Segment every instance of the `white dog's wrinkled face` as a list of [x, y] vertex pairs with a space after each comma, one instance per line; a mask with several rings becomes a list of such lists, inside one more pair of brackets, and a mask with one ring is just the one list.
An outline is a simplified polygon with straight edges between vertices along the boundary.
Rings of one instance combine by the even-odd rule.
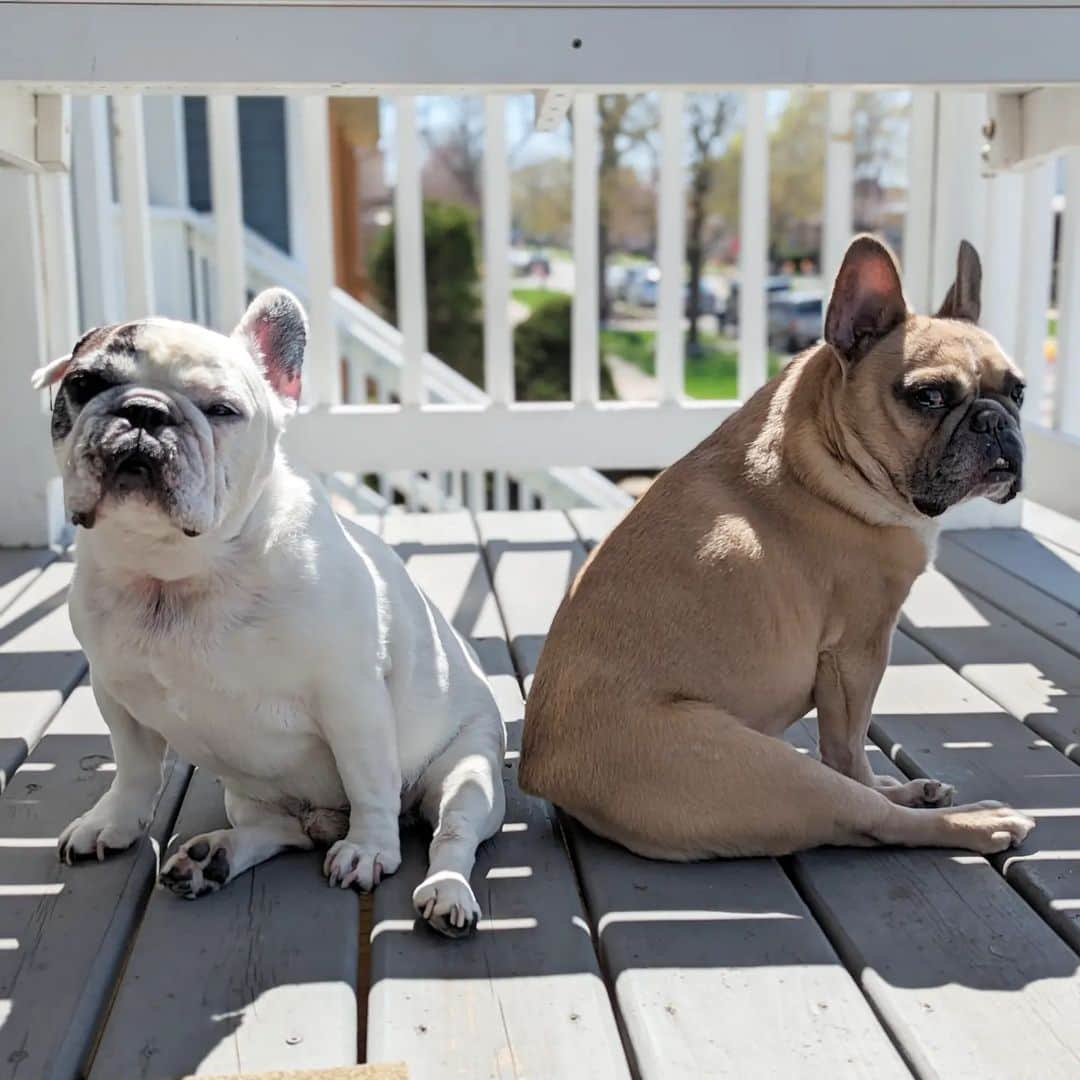
[[53, 405], [52, 438], [63, 478], [66, 509], [74, 524], [90, 529], [108, 522], [151, 536], [195, 537], [240, 527], [270, 471], [281, 431], [299, 396], [300, 372], [307, 327], [299, 302], [282, 290], [270, 290], [257, 297], [231, 338], [191, 324], [156, 318], [98, 329], [84, 335], [69, 356], [36, 374], [37, 385], [59, 381]]

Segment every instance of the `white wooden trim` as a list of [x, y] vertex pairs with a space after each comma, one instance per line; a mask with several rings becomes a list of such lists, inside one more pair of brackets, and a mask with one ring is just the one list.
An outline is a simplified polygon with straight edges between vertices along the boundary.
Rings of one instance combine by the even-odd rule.
[[119, 200], [121, 211], [124, 276], [124, 316], [130, 319], [143, 318], [156, 312], [149, 214], [148, 191], [145, 157], [142, 101], [140, 95], [124, 93], [112, 97], [115, 128], [115, 154]]
[[34, 96], [30, 91], [8, 90], [0, 93], [0, 167], [7, 166], [28, 170], [36, 170], [36, 121]]
[[1041, 87], [1021, 92], [1008, 92], [994, 95], [992, 113], [994, 121], [992, 136], [988, 141], [987, 163], [994, 169], [1009, 169], [1040, 162], [1063, 151], [1080, 147], [1080, 87]]
[[671, 404], [605, 402], [598, 405], [573, 405], [569, 403], [518, 403], [510, 407], [430, 405], [423, 409], [392, 406], [352, 406], [304, 410], [291, 422], [285, 438], [291, 456], [318, 472], [419, 469], [436, 459], [443, 468], [526, 470], [545, 470], [560, 466], [590, 466], [594, 468], [662, 468], [683, 455], [737, 409], [739, 402], [687, 402], [681, 405]]
[[37, 163], [44, 171], [69, 172], [71, 161], [71, 102], [70, 95], [45, 94], [36, 96], [35, 103], [36, 126], [35, 135], [35, 155]]
[[904, 222], [902, 263], [905, 297], [912, 310], [925, 314], [932, 310], [931, 290], [934, 214], [938, 94], [929, 90], [917, 90], [912, 93], [907, 154], [908, 180], [908, 198]]
[[0, 403], [0, 460], [5, 463], [0, 521], [0, 546], [43, 545], [57, 539], [49, 513], [48, 485], [56, 470], [48, 438], [47, 393], [31, 389], [30, 376], [35, 367], [51, 358], [48, 351], [46, 306], [36, 177], [17, 170], [0, 168], [0, 246], [9, 270], [0, 292], [0, 323], [4, 328], [4, 354], [5, 391]]
[[[729, 85], [842, 84], [853, 85], [958, 84], [1027, 86], [1080, 81], [1080, 13], [1074, 4], [972, 4], [962, 0], [939, 0], [927, 4], [835, 3], [776, 4], [735, 0], [712, 4], [524, 5], [349, 3], [85, 3], [67, 4], [26, 0], [4, 4], [5, 30], [0, 46], [0, 80], [47, 88], [84, 90], [108, 84], [163, 91], [200, 87], [217, 92], [287, 92], [292, 86], [325, 93], [377, 93], [495, 86], [526, 91], [539, 87], [710, 87], [721, 78]], [[169, 43], [167, 48], [132, 48], [132, 42]]]
[[854, 163], [853, 136], [854, 94], [851, 90], [838, 90], [828, 93], [828, 115], [826, 143], [824, 209], [823, 214], [822, 277], [827, 286], [832, 286], [853, 230], [853, 167]]
[[[1075, 436], [1080, 435], [1080, 150], [1073, 150], [1066, 155], [1066, 176], [1065, 207], [1062, 215], [1059, 248], [1061, 255], [1061, 273], [1058, 289], [1058, 344], [1056, 364], [1057, 384], [1055, 391], [1055, 423], [1062, 431]], [[1075, 483], [1075, 472], [1071, 476]]]
[[683, 94], [677, 91], [663, 91], [660, 96], [660, 130], [661, 152], [658, 205], [658, 265], [660, 276], [657, 310], [656, 369], [661, 400], [678, 401], [684, 397], [684, 365], [683, 310], [685, 245], [685, 212], [686, 202], [684, 156]]
[[509, 315], [510, 296], [510, 180], [506, 141], [506, 98], [501, 95], [488, 95], [485, 99], [483, 181], [484, 309], [484, 376], [486, 392], [495, 404], [508, 404], [514, 400], [513, 346]]
[[78, 233], [77, 254], [82, 329], [116, 322], [120, 317], [119, 285], [115, 269], [118, 265], [111, 184], [110, 139], [107, 99], [99, 95], [73, 99], [73, 177], [76, 221]]
[[233, 95], [212, 95], [207, 98], [207, 115], [212, 208], [215, 222], [214, 243], [215, 293], [212, 313], [215, 327], [223, 333], [229, 332], [239, 320], [247, 306], [246, 279], [239, 131], [237, 100]]
[[509, 478], [507, 472], [502, 469], [495, 469], [493, 476], [493, 508], [497, 511], [506, 511], [510, 509], [509, 486]]
[[305, 166], [303, 148], [303, 98], [293, 95], [285, 98], [285, 130], [287, 181], [287, 197], [289, 232], [289, 252], [292, 258], [302, 264], [306, 264], [306, 239], [304, 233], [304, 194], [306, 187], [304, 175]]
[[769, 154], [765, 90], [747, 91], [745, 102], [745, 123], [741, 179], [740, 244], [738, 394], [744, 401], [765, 382], [767, 374], [767, 329], [765, 284], [768, 268], [769, 186]]
[[1022, 252], [1023, 194], [1023, 177], [1015, 173], [1003, 173], [981, 180], [986, 189], [986, 223], [984, 248], [981, 252], [983, 271], [981, 324], [995, 336], [1007, 354], [1015, 356], [1018, 348], [1020, 291], [1017, 272]]
[[402, 353], [401, 400], [404, 405], [422, 404], [424, 397], [422, 362], [427, 346], [424, 238], [421, 174], [421, 160], [415, 98], [411, 96], [395, 97], [396, 114], [397, 170], [394, 198], [395, 264], [398, 327], [402, 334]]
[[306, 357], [306, 385], [312, 404], [333, 405], [341, 400], [339, 354], [332, 302], [335, 274], [330, 166], [328, 98], [312, 94], [303, 99], [301, 108], [302, 144], [305, 169], [305, 186], [303, 208], [306, 258], [309, 335]]
[[171, 206], [186, 208], [189, 204], [186, 146], [183, 99], [176, 95], [153, 95], [143, 99], [149, 199], [153, 207]]
[[567, 89], [550, 89], [534, 92], [534, 122], [536, 130], [540, 132], [551, 132], [556, 130], [567, 117], [572, 101], [572, 92]]
[[70, 179], [66, 173], [41, 173], [36, 177], [42, 251], [43, 293], [47, 352], [50, 357], [62, 356], [71, 350], [80, 334], [74, 242], [72, 195]]
[[1027, 389], [1023, 411], [1025, 423], [1044, 423], [1043, 405], [1046, 393], [1046, 366], [1045, 347], [1052, 266], [1053, 226], [1052, 200], [1055, 188], [1055, 169], [1053, 163], [1047, 162], [1025, 171], [1023, 179], [1023, 203], [1021, 229], [1022, 249], [1019, 265], [1022, 269], [1017, 278], [1017, 305], [1019, 322], [1016, 359], [1026, 375]]
[[599, 340], [598, 223], [598, 168], [597, 99], [595, 94], [585, 93], [575, 95], [573, 107], [573, 181], [572, 207], [575, 286], [572, 304], [571, 373], [571, 399], [578, 403], [596, 403], [599, 399]]
[[951, 91], [940, 95], [938, 112], [934, 239], [930, 296], [930, 310], [937, 310], [954, 278], [960, 239], [967, 239], [981, 252], [984, 248], [986, 220], [986, 182], [981, 175], [982, 126], [986, 115], [986, 97], [981, 93]]

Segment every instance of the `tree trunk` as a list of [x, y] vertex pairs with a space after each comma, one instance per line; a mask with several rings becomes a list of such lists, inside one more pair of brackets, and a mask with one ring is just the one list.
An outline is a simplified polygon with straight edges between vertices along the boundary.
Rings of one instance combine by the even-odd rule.
[[696, 355], [700, 349], [698, 322], [701, 311], [701, 289], [704, 259], [705, 200], [706, 191], [696, 176], [691, 197], [691, 212], [687, 240], [687, 257], [689, 269], [687, 307], [689, 326], [687, 338], [687, 348], [690, 353]]

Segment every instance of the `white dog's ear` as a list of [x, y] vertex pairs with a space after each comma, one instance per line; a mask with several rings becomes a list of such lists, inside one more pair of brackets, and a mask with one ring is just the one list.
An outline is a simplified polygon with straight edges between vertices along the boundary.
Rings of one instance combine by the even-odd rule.
[[241, 341], [260, 365], [268, 382], [278, 396], [294, 404], [299, 400], [301, 385], [301, 371], [308, 333], [306, 316], [302, 306], [293, 294], [283, 288], [272, 288], [263, 291], [254, 299], [232, 336]]
[[34, 371], [31, 377], [31, 384], [34, 389], [40, 390], [62, 379], [70, 366], [72, 355], [69, 353]]

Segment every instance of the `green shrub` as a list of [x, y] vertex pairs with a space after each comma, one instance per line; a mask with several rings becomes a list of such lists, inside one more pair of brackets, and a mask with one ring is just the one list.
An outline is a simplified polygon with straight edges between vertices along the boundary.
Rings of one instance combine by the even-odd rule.
[[[534, 310], [531, 315], [517, 326], [514, 332], [516, 399], [523, 401], [564, 401], [570, 398], [570, 368], [572, 305], [570, 296], [554, 294], [548, 300]], [[601, 393], [604, 398], [614, 398], [614, 390], [608, 370], [605, 365], [601, 370]]]
[[[428, 346], [430, 351], [478, 386], [483, 386], [483, 339], [475, 220], [471, 210], [461, 205], [428, 200], [424, 202], [423, 213]], [[397, 309], [394, 229], [392, 223], [379, 233], [373, 245], [371, 260], [371, 276], [374, 295], [387, 317], [394, 321]]]

